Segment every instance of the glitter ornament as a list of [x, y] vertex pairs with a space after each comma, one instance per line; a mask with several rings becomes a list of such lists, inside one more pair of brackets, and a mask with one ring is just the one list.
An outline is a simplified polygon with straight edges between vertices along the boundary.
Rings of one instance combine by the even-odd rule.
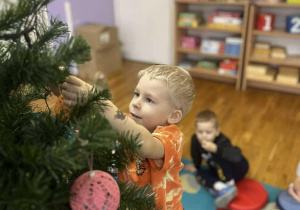
[[70, 203], [72, 210], [90, 209], [109, 210], [115, 210], [118, 208], [120, 200], [120, 191], [117, 183], [113, 177], [109, 174], [105, 172], [98, 170], [93, 170], [95, 171], [90, 171], [83, 174], [78, 178], [75, 181], [71, 189], [70, 196]]

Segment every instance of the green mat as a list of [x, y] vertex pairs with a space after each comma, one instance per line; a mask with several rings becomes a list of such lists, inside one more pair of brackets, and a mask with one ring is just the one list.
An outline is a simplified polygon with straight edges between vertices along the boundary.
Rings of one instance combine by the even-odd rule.
[[[215, 210], [216, 208], [214, 204], [214, 198], [209, 194], [207, 190], [201, 187], [198, 183], [195, 178], [195, 174], [182, 170], [180, 173], [180, 178], [182, 182], [183, 188], [183, 195], [182, 200], [183, 208], [186, 210]], [[263, 183], [261, 183], [264, 187], [266, 190], [268, 194], [268, 204], [266, 205], [266, 209], [268, 209], [267, 207], [272, 205], [275, 203], [276, 199], [280, 192], [284, 191], [283, 190]], [[192, 161], [186, 159], [182, 159], [182, 161], [185, 165], [193, 162]]]

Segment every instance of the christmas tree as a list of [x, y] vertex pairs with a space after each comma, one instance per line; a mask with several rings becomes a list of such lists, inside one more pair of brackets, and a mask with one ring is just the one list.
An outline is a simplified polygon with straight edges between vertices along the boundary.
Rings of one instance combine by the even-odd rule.
[[[100, 170], [116, 177], [116, 171], [125, 169], [136, 158], [139, 145], [137, 144], [139, 136], [132, 136], [130, 132], [126, 133], [118, 133], [101, 114], [105, 108], [103, 101], [110, 98], [109, 90], [93, 90], [85, 100], [78, 101], [78, 105], [70, 109], [65, 109], [58, 113], [47, 111], [42, 111], [33, 106], [31, 102], [38, 99], [45, 99], [45, 104], [51, 91], [48, 87], [60, 85], [70, 73], [70, 69], [74, 63], [82, 63], [90, 59], [90, 49], [83, 37], [69, 37], [67, 25], [52, 17], [47, 20], [46, 7], [52, 0], [23, 0], [15, 1], [1, 0], [0, 5], [0, 190], [0, 209], [70, 209], [70, 191], [76, 179], [87, 171]], [[139, 187], [133, 184], [117, 180], [121, 196], [119, 209], [153, 209], [155, 205], [153, 192], [149, 186]]]

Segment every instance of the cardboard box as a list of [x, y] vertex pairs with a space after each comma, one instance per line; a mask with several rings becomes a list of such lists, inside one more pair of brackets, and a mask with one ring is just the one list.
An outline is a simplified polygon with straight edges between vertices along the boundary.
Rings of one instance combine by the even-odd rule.
[[114, 72], [122, 67], [122, 58], [121, 54], [120, 47], [119, 45], [115, 45], [105, 50], [95, 50], [91, 49], [91, 54], [92, 60], [83, 64], [78, 64], [79, 70], [79, 78], [94, 80], [95, 78], [95, 74], [100, 71], [101, 72], [105, 75], [107, 75], [113, 72]]
[[119, 41], [117, 32], [117, 28], [115, 27], [108, 26], [95, 24], [87, 24], [76, 29], [76, 35], [82, 35], [83, 37], [87, 42], [93, 50], [102, 50], [110, 47], [113, 45], [119, 44]]
[[120, 45], [117, 33], [117, 28], [115, 27], [104, 26], [104, 25], [89, 24], [84, 26], [76, 28], [76, 35], [82, 35], [85, 40], [87, 41], [91, 48], [91, 61], [87, 62], [78, 65], [79, 69], [79, 77], [84, 79], [93, 80], [95, 79], [95, 75], [97, 72], [101, 72], [105, 75], [109, 74], [121, 68], [122, 66], [122, 56], [120, 48]]

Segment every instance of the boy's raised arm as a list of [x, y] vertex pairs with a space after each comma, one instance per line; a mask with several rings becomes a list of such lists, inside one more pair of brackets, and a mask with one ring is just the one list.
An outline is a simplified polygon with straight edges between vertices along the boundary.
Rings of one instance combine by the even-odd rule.
[[[125, 131], [132, 131], [134, 136], [140, 134], [141, 138], [141, 143], [142, 145], [140, 149], [139, 154], [141, 157], [146, 158], [155, 159], [155, 160], [164, 158], [164, 147], [160, 140], [152, 136], [150, 132], [146, 128], [141, 125], [139, 125], [133, 120], [125, 115], [110, 101], [105, 101], [109, 105], [104, 113], [104, 117], [108, 119], [112, 126], [116, 129], [121, 132]], [[74, 76], [70, 76], [65, 83], [61, 84], [62, 92], [65, 98], [63, 102], [67, 105], [72, 106], [76, 101], [77, 96], [82, 97], [87, 96], [87, 92], [92, 90], [92, 86], [85, 82]]]

